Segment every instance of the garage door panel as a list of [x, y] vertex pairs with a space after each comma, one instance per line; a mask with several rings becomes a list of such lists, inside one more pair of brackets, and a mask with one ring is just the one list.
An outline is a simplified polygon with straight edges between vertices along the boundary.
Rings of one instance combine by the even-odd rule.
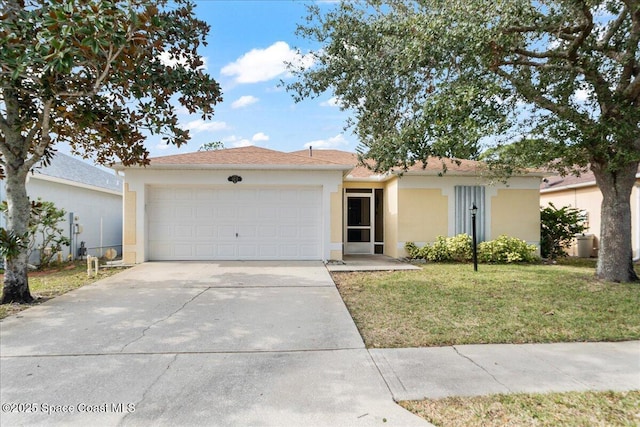
[[216, 236], [216, 229], [214, 226], [210, 225], [200, 225], [196, 226], [196, 233], [195, 237], [201, 240], [203, 239], [212, 240], [210, 239]]
[[217, 248], [216, 254], [217, 253], [216, 257], [219, 258], [234, 259], [237, 257], [236, 244], [219, 244], [215, 247]]
[[322, 249], [322, 200], [320, 188], [290, 188], [286, 189], [270, 188], [199, 188], [150, 187], [148, 195], [148, 229], [149, 259], [156, 260], [262, 259], [321, 259]]

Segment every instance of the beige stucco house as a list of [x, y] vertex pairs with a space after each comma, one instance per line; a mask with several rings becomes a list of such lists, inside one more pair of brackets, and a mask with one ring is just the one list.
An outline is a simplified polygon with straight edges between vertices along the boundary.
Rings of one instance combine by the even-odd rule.
[[483, 177], [483, 163], [469, 161], [447, 162], [447, 172], [442, 175], [442, 162], [436, 159], [424, 168], [418, 164], [403, 173], [393, 171], [377, 174], [357, 164], [356, 154], [335, 150], [314, 150], [286, 153], [253, 146], [249, 147], [200, 152], [153, 158], [148, 167], [114, 167], [124, 172], [124, 261], [134, 263], [156, 260], [339, 260], [349, 254], [383, 254], [393, 257], [405, 256], [404, 245], [408, 240], [420, 244], [434, 242], [439, 235], [448, 236], [470, 231], [470, 207], [474, 202], [478, 208], [478, 233], [480, 240], [489, 240], [505, 234], [525, 240], [531, 244], [539, 245], [540, 174], [513, 177], [506, 183], [491, 183]]
[[[568, 176], [552, 176], [547, 178], [542, 182], [540, 190], [540, 201], [542, 206], [548, 206], [551, 202], [557, 208], [568, 206], [582, 210], [586, 214], [588, 229], [586, 233], [594, 236], [592, 256], [597, 256], [601, 222], [601, 211], [602, 195], [596, 184], [595, 178], [592, 172], [588, 171], [577, 177], [572, 175]], [[632, 243], [634, 258], [640, 257], [640, 168], [636, 176], [636, 183], [632, 191], [631, 198], [632, 230]], [[575, 244], [569, 250], [569, 255], [577, 255], [577, 249]]]

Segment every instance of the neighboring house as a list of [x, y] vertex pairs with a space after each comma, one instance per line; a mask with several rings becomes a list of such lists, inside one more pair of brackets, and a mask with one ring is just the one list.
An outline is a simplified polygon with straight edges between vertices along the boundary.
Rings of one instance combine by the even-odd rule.
[[[594, 247], [592, 255], [596, 257], [599, 244], [601, 221], [601, 211], [602, 195], [596, 183], [594, 175], [590, 170], [577, 177], [572, 175], [563, 177], [559, 176], [553, 176], [545, 179], [540, 188], [540, 200], [543, 207], [552, 202], [556, 208], [568, 206], [582, 210], [586, 214], [588, 230], [584, 232], [594, 236], [593, 243]], [[632, 231], [632, 243], [634, 258], [640, 258], [640, 168], [636, 176], [636, 183], [632, 190], [631, 199]], [[569, 251], [569, 255], [577, 255], [575, 244]]]
[[463, 160], [459, 165], [447, 162], [448, 172], [442, 177], [442, 162], [436, 159], [424, 169], [418, 164], [403, 174], [393, 172], [377, 174], [357, 165], [356, 154], [333, 150], [322, 150], [287, 153], [252, 146], [241, 148], [208, 151], [153, 158], [147, 167], [125, 167], [116, 164], [115, 169], [124, 171], [124, 237], [123, 258], [128, 264], [152, 260], [339, 260], [348, 254], [383, 254], [398, 258], [405, 255], [404, 244], [409, 241], [421, 244], [432, 242], [440, 235], [449, 236], [464, 232], [470, 233], [470, 207], [473, 202], [478, 206], [478, 232], [482, 240], [493, 239], [503, 234], [521, 238], [532, 244], [539, 245], [539, 188], [541, 175], [514, 177], [505, 184], [490, 185], [481, 175], [483, 163]]
[[[111, 173], [64, 154], [57, 153], [49, 166], [36, 168], [28, 175], [26, 187], [30, 201], [39, 198], [45, 201], [53, 202], [57, 209], [64, 209], [67, 213], [65, 221], [61, 223], [64, 233], [72, 242], [70, 247], [63, 247], [63, 253], [65, 259], [70, 255], [76, 257], [83, 241], [89, 255], [101, 256], [106, 248], [114, 248], [121, 255], [123, 214], [122, 203], [122, 179]], [[0, 200], [6, 200], [4, 181], [0, 187]], [[32, 253], [31, 262], [37, 261], [38, 253]], [[2, 217], [0, 225], [5, 227], [5, 219]]]

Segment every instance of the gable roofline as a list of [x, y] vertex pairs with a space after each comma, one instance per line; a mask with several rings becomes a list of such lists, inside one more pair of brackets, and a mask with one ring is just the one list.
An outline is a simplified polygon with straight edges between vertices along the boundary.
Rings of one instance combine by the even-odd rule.
[[124, 166], [120, 163], [111, 166], [114, 170], [139, 169], [145, 168], [152, 169], [180, 169], [225, 170], [232, 169], [255, 170], [333, 170], [346, 172], [352, 169], [354, 165], [317, 159], [311, 159], [291, 153], [287, 153], [254, 146], [207, 151], [200, 151], [153, 158], [150, 159], [150, 164], [146, 166]]

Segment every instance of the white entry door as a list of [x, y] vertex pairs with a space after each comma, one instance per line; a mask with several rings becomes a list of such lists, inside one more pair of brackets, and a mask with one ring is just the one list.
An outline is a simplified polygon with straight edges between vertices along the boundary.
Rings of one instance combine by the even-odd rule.
[[149, 260], [322, 260], [322, 193], [320, 188], [245, 188], [177, 187], [149, 187], [147, 200], [148, 242]]

